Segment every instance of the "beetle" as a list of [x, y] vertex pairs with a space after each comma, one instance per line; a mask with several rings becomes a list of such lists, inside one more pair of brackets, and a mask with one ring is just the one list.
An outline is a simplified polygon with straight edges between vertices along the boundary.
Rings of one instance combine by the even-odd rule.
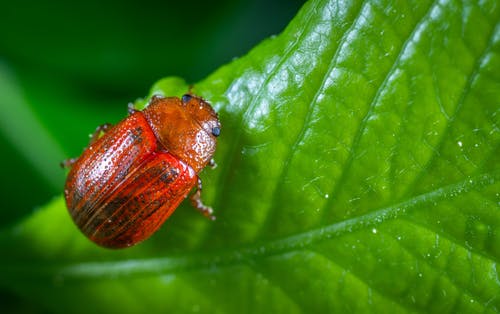
[[153, 96], [146, 108], [140, 111], [129, 105], [129, 115], [115, 126], [105, 124], [98, 127], [91, 137], [90, 142], [79, 158], [66, 160], [62, 164], [70, 169], [65, 183], [64, 194], [67, 207], [74, 222], [87, 237], [98, 245], [108, 248], [125, 248], [136, 244], [150, 237], [164, 222], [195, 187], [195, 191], [190, 197], [191, 204], [208, 218], [214, 219], [213, 210], [201, 201], [202, 182], [197, 174], [208, 165], [214, 165], [212, 158], [216, 148], [216, 140], [221, 130], [221, 125], [217, 115], [209, 103], [199, 97], [189, 93], [180, 98]]

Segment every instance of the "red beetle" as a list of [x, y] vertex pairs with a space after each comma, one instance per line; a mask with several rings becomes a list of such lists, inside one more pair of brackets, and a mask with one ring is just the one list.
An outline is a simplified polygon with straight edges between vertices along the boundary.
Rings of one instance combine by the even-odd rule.
[[[71, 167], [66, 183], [64, 192], [67, 206], [74, 221], [81, 231], [91, 240], [101, 246], [111, 248], [129, 247], [148, 238], [157, 230], [179, 205], [193, 187], [197, 184], [197, 190], [190, 198], [192, 205], [209, 218], [214, 219], [211, 208], [204, 205], [201, 200], [201, 181], [197, 174], [207, 165], [213, 163], [212, 159], [221, 127], [217, 115], [209, 104], [202, 99], [187, 93], [180, 99], [176, 97], [165, 98], [154, 96], [147, 107], [142, 112], [129, 107], [129, 116], [113, 127], [108, 124], [98, 127], [91, 140], [89, 145], [78, 159], [65, 161], [63, 165]], [[105, 133], [99, 138], [101, 132]]]

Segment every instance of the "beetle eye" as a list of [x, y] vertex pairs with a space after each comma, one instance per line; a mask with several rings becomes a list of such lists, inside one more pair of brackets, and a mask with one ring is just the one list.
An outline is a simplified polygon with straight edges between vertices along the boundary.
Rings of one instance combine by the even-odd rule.
[[213, 128], [212, 129], [212, 135], [215, 135], [213, 136], [218, 137], [220, 134], [220, 129], [219, 127], [215, 127]]
[[185, 103], [189, 102], [192, 98], [192, 96], [188, 94], [186, 94], [182, 96], [182, 102]]

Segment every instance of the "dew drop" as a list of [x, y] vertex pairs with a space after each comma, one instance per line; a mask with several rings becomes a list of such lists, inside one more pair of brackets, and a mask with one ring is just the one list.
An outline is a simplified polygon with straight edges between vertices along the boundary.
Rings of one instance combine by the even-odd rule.
[[457, 142], [457, 143], [459, 147], [462, 147], [463, 143], [460, 141]]
[[377, 229], [375, 228], [373, 228], [372, 231], [373, 234], [376, 234], [377, 233]]

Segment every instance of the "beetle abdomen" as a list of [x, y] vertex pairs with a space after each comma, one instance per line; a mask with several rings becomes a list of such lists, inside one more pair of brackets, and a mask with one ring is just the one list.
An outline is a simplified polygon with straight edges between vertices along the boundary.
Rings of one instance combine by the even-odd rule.
[[114, 248], [125, 247], [139, 242], [147, 238], [159, 228], [187, 195], [196, 182], [196, 174], [191, 168], [171, 154], [166, 153], [154, 153], [141, 164], [135, 167], [119, 189], [108, 195], [103, 203], [98, 205], [95, 215], [77, 223], [85, 234], [93, 241], [103, 246]]
[[97, 141], [88, 147], [72, 167], [67, 178], [65, 190], [65, 196], [69, 211], [77, 223], [85, 217], [91, 217], [104, 199], [117, 189], [127, 176], [134, 164], [140, 163], [157, 148], [156, 139], [152, 133], [148, 124], [141, 112], [137, 112], [112, 128]]
[[141, 111], [137, 112], [111, 129], [97, 141], [88, 147], [72, 168], [68, 176], [67, 182], [65, 192], [66, 201], [71, 215], [76, 224], [85, 235], [102, 246], [114, 248], [125, 247], [143, 240], [150, 236], [165, 220], [186, 196], [195, 183], [196, 174], [192, 168], [168, 152], [157, 152], [157, 141]]

